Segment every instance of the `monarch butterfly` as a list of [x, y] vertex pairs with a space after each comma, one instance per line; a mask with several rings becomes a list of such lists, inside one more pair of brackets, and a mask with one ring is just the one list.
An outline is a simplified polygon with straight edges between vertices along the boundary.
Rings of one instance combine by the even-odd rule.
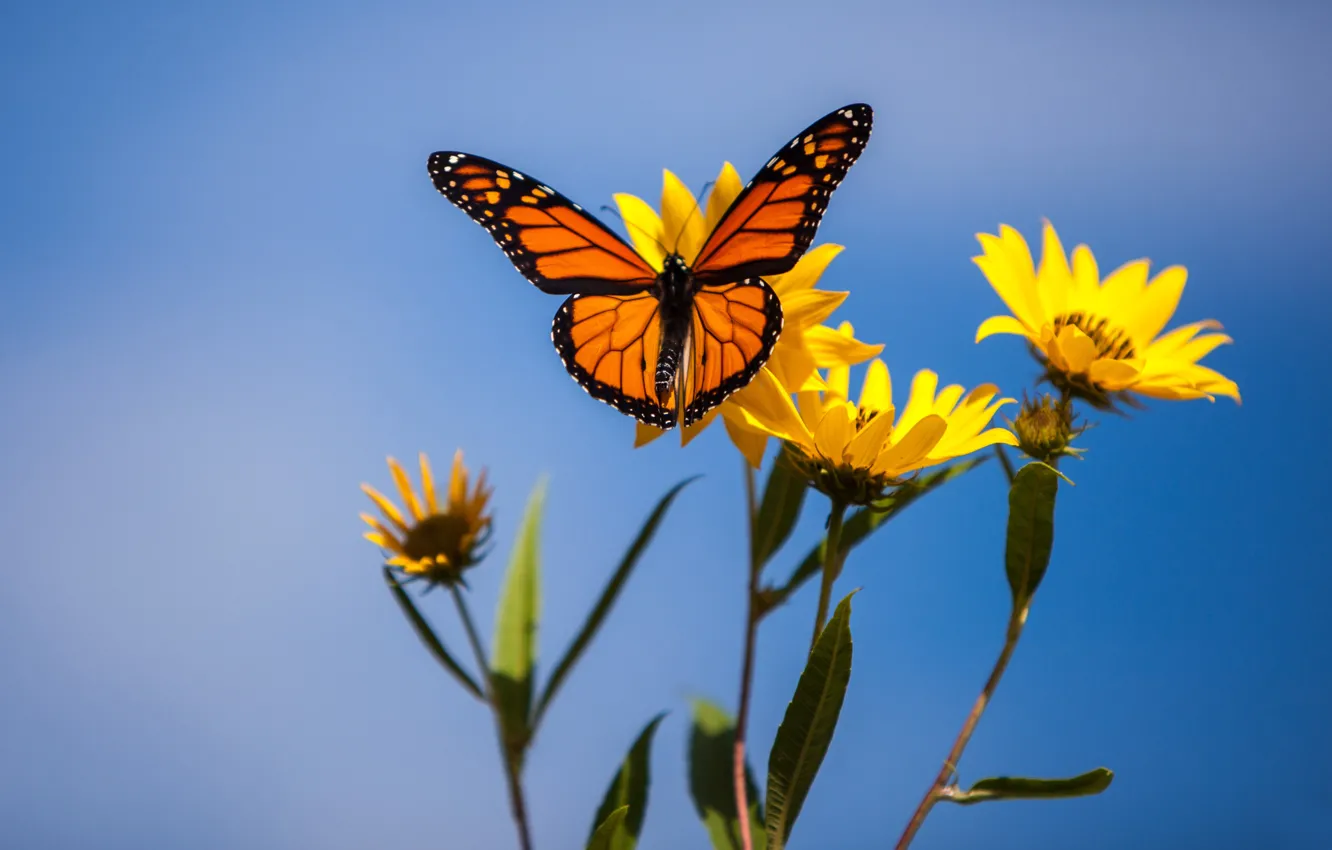
[[810, 246], [831, 194], [866, 146], [872, 124], [872, 108], [854, 103], [827, 114], [785, 144], [740, 192], [692, 259], [667, 250], [660, 272], [603, 223], [541, 181], [492, 160], [451, 150], [432, 153], [427, 167], [436, 189], [485, 228], [519, 271], [543, 292], [570, 296], [556, 312], [551, 338], [569, 373], [590, 395], [647, 424], [664, 429], [691, 424], [749, 382], [768, 359], [782, 329], [781, 301], [762, 277], [788, 272]]

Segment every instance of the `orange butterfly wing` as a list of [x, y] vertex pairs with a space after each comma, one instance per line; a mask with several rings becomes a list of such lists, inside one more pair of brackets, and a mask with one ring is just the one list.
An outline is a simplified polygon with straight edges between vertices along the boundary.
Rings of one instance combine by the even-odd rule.
[[770, 287], [759, 278], [734, 283], [705, 286], [694, 295], [691, 347], [689, 352], [687, 386], [689, 394], [684, 415], [685, 425], [698, 421], [711, 409], [719, 405], [731, 394], [747, 385], [769, 358], [782, 329], [783, 317], [780, 300]]
[[[575, 295], [566, 300], [556, 315], [551, 336], [568, 371], [589, 394], [650, 425], [670, 429], [679, 421], [674, 390], [664, 399], [658, 398], [655, 387], [656, 364], [660, 347], [660, 304], [649, 292], [637, 295]], [[769, 357], [783, 326], [780, 299], [765, 282], [755, 279], [737, 283], [704, 287], [695, 295], [690, 342], [684, 364], [684, 424], [693, 424], [733, 393], [747, 384]]]
[[507, 166], [470, 154], [444, 151], [430, 155], [427, 167], [436, 189], [488, 231], [516, 268], [542, 291], [554, 294], [631, 294], [651, 287], [658, 274], [636, 251], [594, 217], [550, 187]]
[[866, 104], [851, 104], [826, 115], [807, 128], [776, 153], [741, 192], [723, 216], [690, 266], [695, 276], [704, 283], [720, 283], [783, 273], [790, 270], [811, 244], [832, 193], [865, 148], [872, 128], [873, 110]]
[[655, 387], [655, 372], [660, 346], [659, 302], [651, 293], [633, 295], [574, 295], [567, 299], [556, 313], [552, 329], [552, 339], [569, 373], [590, 395], [647, 424], [669, 429], [675, 422], [672, 399], [658, 400]]

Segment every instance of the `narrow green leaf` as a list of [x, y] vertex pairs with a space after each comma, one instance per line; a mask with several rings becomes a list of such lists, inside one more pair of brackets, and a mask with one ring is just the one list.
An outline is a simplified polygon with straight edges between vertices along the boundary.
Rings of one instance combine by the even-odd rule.
[[[919, 477], [898, 487], [891, 496], [872, 508], [862, 508], [851, 515], [844, 524], [841, 540], [848, 552], [874, 531], [918, 499], [985, 462], [988, 458], [982, 455], [955, 463], [947, 467]], [[807, 581], [821, 572], [825, 539], [812, 549], [781, 588], [766, 591], [769, 609], [779, 606]]]
[[786, 461], [784, 452], [779, 454], [769, 474], [761, 500], [754, 532], [754, 557], [757, 565], [760, 569], [788, 538], [799, 516], [808, 488], [805, 478], [797, 473]]
[[1002, 444], [996, 444], [994, 447], [995, 452], [1002, 467], [1006, 478], [1011, 487], [1015, 477], [1015, 470]]
[[533, 672], [537, 650], [537, 632], [540, 614], [540, 574], [539, 547], [540, 525], [546, 486], [544, 478], [533, 490], [512, 551], [497, 616], [495, 641], [491, 663], [494, 691], [508, 755], [519, 763], [530, 737], [529, 719], [531, 715]]
[[853, 592], [840, 602], [813, 649], [779, 728], [770, 753], [767, 785], [766, 826], [769, 847], [776, 850], [784, 847], [832, 739], [851, 673], [852, 641], [849, 623]]
[[1055, 470], [1043, 463], [1033, 462], [1022, 467], [1015, 476], [1009, 495], [1009, 511], [1005, 560], [1006, 571], [1016, 608], [1028, 604], [1044, 576], [1051, 554], [1054, 530], [1054, 512], [1059, 478]]
[[383, 572], [385, 581], [402, 611], [412, 626], [418, 637], [438, 662], [470, 693], [479, 700], [485, 701], [484, 693], [479, 685], [451, 655], [416, 607], [409, 594], [401, 585], [391, 569], [384, 567]]
[[587, 844], [587, 850], [612, 850], [614, 837], [618, 834], [627, 815], [629, 806], [624, 806], [612, 812], [596, 829]]
[[656, 532], [667, 511], [680, 491], [700, 476], [693, 476], [675, 485], [660, 500], [642, 527], [586, 619], [580, 631], [557, 664], [538, 702], [532, 723], [533, 729], [537, 727], [561, 685], [592, 640], [608, 615], [619, 594]]
[[666, 712], [662, 712], [646, 725], [632, 746], [607, 791], [594, 819], [591, 840], [595, 837], [600, 824], [604, 823], [617, 811], [627, 808], [627, 812], [621, 823], [621, 828], [612, 835], [608, 847], [612, 850], [633, 850], [641, 833], [647, 805], [650, 776], [650, 753], [653, 736]]
[[1098, 768], [1081, 775], [1063, 779], [1040, 779], [1009, 777], [988, 778], [979, 781], [966, 791], [955, 789], [945, 793], [942, 799], [965, 805], [994, 800], [1033, 799], [1056, 799], [1095, 795], [1107, 790], [1114, 777], [1113, 771], [1105, 768]]
[[[690, 792], [697, 812], [709, 835], [714, 850], [740, 850], [742, 844], [734, 788], [734, 759], [735, 731], [734, 720], [723, 708], [709, 701], [697, 699], [693, 701], [693, 717], [688, 751]], [[748, 762], [746, 768], [746, 782], [751, 840], [753, 850], [766, 850], [767, 845], [760, 797]]]

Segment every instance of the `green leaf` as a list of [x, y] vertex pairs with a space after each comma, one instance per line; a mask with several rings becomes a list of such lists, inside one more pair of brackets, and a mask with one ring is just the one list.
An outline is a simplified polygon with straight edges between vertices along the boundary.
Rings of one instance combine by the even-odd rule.
[[1058, 482], [1058, 473], [1044, 463], [1032, 462], [1019, 469], [1010, 489], [1005, 566], [1016, 609], [1029, 604], [1046, 571], [1052, 550], [1054, 527], [1054, 513]]
[[832, 739], [851, 673], [852, 641], [849, 622], [853, 592], [839, 603], [832, 617], [821, 633], [802, 673], [773, 744], [769, 759], [766, 807], [766, 827], [769, 847], [776, 850], [784, 847]]
[[507, 572], [497, 617], [494, 649], [491, 665], [495, 697], [507, 755], [519, 765], [530, 738], [529, 719], [531, 715], [534, 668], [537, 650], [537, 632], [540, 614], [540, 582], [539, 533], [546, 486], [544, 478], [534, 488], [516, 538]]
[[754, 530], [753, 555], [756, 567], [761, 568], [788, 538], [799, 516], [808, 488], [805, 478], [797, 473], [786, 460], [784, 452], [779, 454], [769, 474], [762, 497]]
[[612, 842], [620, 830], [628, 812], [628, 806], [624, 806], [612, 812], [596, 829], [587, 844], [587, 850], [611, 850], [615, 846]]
[[665, 713], [664, 711], [651, 720], [642, 731], [627, 754], [617, 774], [612, 780], [593, 822], [593, 830], [589, 842], [595, 839], [600, 824], [604, 824], [615, 812], [627, 809], [620, 828], [614, 832], [607, 847], [613, 850], [633, 850], [641, 833], [646, 810], [650, 778], [650, 752], [653, 736]]
[[[693, 717], [688, 750], [690, 792], [697, 812], [709, 835], [714, 850], [739, 850], [742, 846], [734, 788], [734, 758], [735, 730], [734, 721], [724, 709], [709, 701], [697, 699], [693, 701]], [[767, 845], [759, 796], [750, 766], [746, 763], [746, 782], [751, 840], [753, 850], [766, 850]]]
[[485, 701], [484, 692], [478, 684], [451, 655], [418, 610], [407, 591], [401, 585], [393, 571], [387, 567], [383, 567], [383, 573], [385, 581], [402, 611], [414, 629], [418, 637], [439, 663], [463, 685], [466, 690], [479, 700]]
[[[871, 508], [863, 508], [852, 514], [844, 524], [841, 538], [842, 544], [848, 552], [870, 534], [920, 498], [952, 480], [968, 472], [986, 461], [988, 457], [983, 455], [964, 460], [902, 484], [887, 498]], [[781, 588], [764, 590], [766, 611], [782, 604], [809, 579], [819, 574], [822, 568], [825, 539], [811, 550]]]
[[1056, 799], [1095, 795], [1107, 790], [1114, 777], [1113, 771], [1102, 767], [1074, 777], [1063, 779], [1040, 779], [1009, 777], [988, 778], [979, 781], [966, 791], [955, 789], [945, 792], [941, 799], [964, 805], [996, 800], [1027, 799]]
[[642, 554], [650, 543], [667, 511], [680, 491], [699, 476], [693, 476], [677, 484], [663, 496], [640, 530], [585, 621], [580, 631], [557, 664], [538, 702], [532, 723], [533, 729], [537, 727], [561, 685], [597, 633]]

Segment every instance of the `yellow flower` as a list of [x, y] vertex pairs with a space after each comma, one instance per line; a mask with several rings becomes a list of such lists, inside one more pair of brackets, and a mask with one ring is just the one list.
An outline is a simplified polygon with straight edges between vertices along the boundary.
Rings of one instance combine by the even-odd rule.
[[359, 514], [372, 530], [363, 537], [393, 554], [385, 563], [401, 568], [410, 575], [422, 576], [432, 583], [449, 584], [459, 579], [463, 570], [477, 563], [483, 555], [479, 551], [489, 537], [492, 519], [485, 513], [490, 494], [484, 469], [477, 477], [472, 490], [468, 494], [468, 472], [463, 463], [463, 452], [459, 449], [454, 456], [447, 501], [442, 510], [437, 498], [430, 466], [425, 453], [420, 454], [422, 500], [418, 498], [407, 474], [395, 458], [388, 458], [389, 467], [410, 519], [406, 518], [394, 503], [369, 485], [361, 484], [362, 490], [376, 503], [386, 522], [367, 513]]
[[[818, 368], [846, 367], [867, 360], [882, 351], [882, 345], [869, 345], [841, 334], [822, 324], [850, 293], [819, 290], [815, 287], [826, 268], [843, 247], [826, 243], [809, 250], [788, 273], [764, 278], [781, 300], [784, 317], [783, 331], [759, 377], [766, 373], [790, 393], [824, 389]], [[670, 170], [664, 170], [660, 216], [646, 201], [623, 192], [614, 196], [635, 248], [659, 271], [667, 249], [692, 262], [726, 210], [743, 189], [741, 179], [729, 161], [723, 165], [711, 191], [702, 215], [692, 192]], [[767, 402], [751, 390], [752, 382], [696, 423], [682, 430], [682, 444], [686, 444], [721, 415], [732, 440], [755, 468], [761, 463], [768, 435], [751, 427], [741, 411], [748, 405], [763, 405]], [[641, 423], [637, 425], [635, 446], [643, 446], [665, 432]]]
[[1233, 341], [1227, 335], [1199, 332], [1222, 328], [1214, 319], [1186, 325], [1159, 336], [1176, 309], [1186, 281], [1186, 268], [1171, 265], [1148, 282], [1149, 260], [1127, 262], [1101, 281], [1095, 257], [1087, 246], [1079, 245], [1073, 250], [1071, 267], [1055, 230], [1047, 220], [1044, 226], [1044, 245], [1039, 269], [1035, 268], [1026, 240], [1013, 228], [1001, 225], [999, 235], [977, 234], [984, 253], [973, 259], [1013, 314], [988, 318], [977, 330], [976, 341], [1003, 333], [1026, 336], [1046, 368], [1046, 377], [1058, 388], [1103, 407], [1111, 404], [1110, 393], [1130, 392], [1162, 399], [1197, 399], [1225, 395], [1240, 400], [1237, 384], [1197, 362], [1219, 345]]
[[[961, 385], [949, 385], [939, 392], [937, 374], [925, 369], [915, 375], [907, 401], [899, 415], [893, 403], [891, 377], [883, 361], [876, 358], [868, 365], [858, 405], [849, 400], [849, 367], [829, 369], [824, 392], [805, 391], [798, 394], [798, 410], [782, 392], [772, 392], [772, 382], [766, 383], [768, 404], [758, 416], [748, 409], [749, 425], [786, 441], [795, 454], [793, 458], [815, 486], [834, 498], [857, 503], [869, 502], [910, 473], [998, 444], [1017, 445], [1017, 438], [1005, 428], [987, 428], [997, 410], [1014, 399], [994, 399], [999, 392], [994, 384], [979, 385], [968, 394]], [[838, 332], [848, 339], [854, 335], [850, 323], [843, 323]]]

